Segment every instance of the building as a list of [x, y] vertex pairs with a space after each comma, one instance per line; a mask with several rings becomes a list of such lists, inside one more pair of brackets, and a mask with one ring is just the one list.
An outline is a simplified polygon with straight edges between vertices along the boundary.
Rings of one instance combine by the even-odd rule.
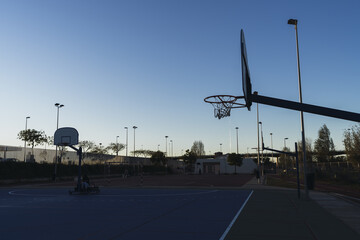
[[[231, 165], [228, 164], [227, 159], [228, 155], [226, 154], [227, 155], [216, 156], [218, 157], [207, 159], [197, 159], [195, 163], [195, 174], [235, 174], [235, 166]], [[244, 158], [241, 166], [236, 166], [236, 173], [243, 174], [250, 174], [254, 173], [254, 170], [257, 169], [257, 164], [250, 158]]]
[[[34, 148], [32, 153], [32, 149], [29, 147], [26, 148], [26, 155], [23, 147], [1, 146], [0, 144], [0, 161], [4, 161], [8, 160], [15, 161], [19, 161], [23, 162], [25, 157], [25, 162], [48, 163], [55, 163], [55, 158], [56, 152], [54, 149], [38, 148]], [[95, 164], [102, 163], [106, 162], [107, 164], [112, 163], [136, 165], [151, 165], [151, 162], [149, 158], [135, 157], [117, 156], [105, 154], [101, 154], [83, 153], [83, 163], [90, 164]], [[60, 147], [57, 152], [59, 160], [59, 163], [68, 164], [78, 164], [79, 157], [75, 151], [69, 148]]]

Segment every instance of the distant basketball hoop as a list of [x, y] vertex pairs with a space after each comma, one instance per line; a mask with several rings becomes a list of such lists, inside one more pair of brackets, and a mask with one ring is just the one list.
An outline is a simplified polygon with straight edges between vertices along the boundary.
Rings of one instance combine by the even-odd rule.
[[233, 108], [243, 108], [247, 106], [245, 105], [247, 104], [238, 102], [238, 100], [243, 99], [244, 99], [244, 96], [221, 95], [220, 95], [215, 95], [204, 98], [204, 101], [211, 104], [214, 108], [214, 116], [219, 119], [230, 116], [231, 110]]

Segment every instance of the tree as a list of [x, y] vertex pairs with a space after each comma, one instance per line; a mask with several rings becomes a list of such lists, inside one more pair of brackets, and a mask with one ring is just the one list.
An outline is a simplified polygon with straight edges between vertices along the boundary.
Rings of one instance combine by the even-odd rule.
[[240, 154], [232, 153], [230, 154], [229, 154], [227, 158], [227, 162], [231, 165], [234, 165], [235, 167], [235, 175], [236, 173], [236, 166], [242, 167], [241, 166], [243, 162], [243, 158]]
[[197, 156], [201, 156], [205, 155], [204, 144], [203, 145], [202, 141], [194, 141], [194, 142], [191, 148], [191, 152], [195, 153]]
[[46, 143], [48, 139], [47, 138], [44, 132], [45, 131], [38, 131], [34, 129], [26, 129], [28, 130], [23, 130], [18, 133], [18, 139], [23, 140], [21, 141], [26, 141], [28, 145], [32, 147], [32, 155], [34, 155], [34, 147], [43, 143]]
[[[305, 141], [306, 153], [306, 157], [307, 163], [309, 163], [308, 167], [311, 168], [311, 165], [313, 157], [312, 152], [313, 154], [312, 144], [312, 140], [308, 138], [307, 137]], [[299, 160], [299, 164], [301, 162], [303, 162], [303, 154], [302, 145], [302, 141], [299, 141], [298, 144], [298, 151], [299, 157], [298, 155]]]
[[86, 141], [80, 141], [78, 145], [82, 148], [83, 155], [87, 153], [92, 151], [94, 149], [95, 145], [96, 144], [92, 141], [84, 140]]
[[153, 152], [151, 156], [151, 159], [150, 159], [153, 164], [157, 165], [161, 165], [165, 166], [165, 165], [167, 162], [167, 160], [164, 153], [160, 151], [156, 151], [158, 152]]
[[61, 160], [66, 156], [67, 152], [66, 146], [60, 146], [58, 147], [59, 151], [58, 158], [59, 159], [59, 163], [61, 163]]
[[131, 154], [134, 154], [135, 152], [135, 156], [140, 156], [142, 155], [144, 157], [151, 157], [153, 155], [154, 151], [148, 150], [140, 150], [142, 149], [139, 150], [131, 151]]
[[344, 132], [344, 139], [343, 141], [348, 161], [349, 161], [355, 165], [359, 165], [360, 163], [360, 125], [356, 125], [349, 129]]
[[316, 158], [318, 162], [324, 162], [328, 161], [333, 157], [330, 157], [330, 153], [334, 151], [335, 151], [335, 149], [333, 141], [331, 137], [330, 136], [330, 131], [325, 124], [319, 129], [318, 134], [318, 140], [317, 138], [314, 145], [315, 155], [316, 153]]
[[[290, 156], [287, 154], [281, 154], [278, 160], [278, 165], [279, 163], [280, 168], [284, 169], [288, 169], [291, 165], [292, 161], [291, 160], [291, 156]], [[286, 147], [285, 147], [281, 150], [284, 152], [290, 152], [290, 149]]]
[[192, 165], [194, 164], [197, 158], [197, 157], [196, 153], [193, 152], [188, 149], [187, 148], [186, 152], [183, 157], [184, 162], [187, 167], [187, 168], [191, 170]]
[[103, 148], [102, 145], [93, 145], [95, 146], [91, 149], [91, 153], [96, 154], [103, 155], [107, 154], [108, 150], [107, 148]]
[[87, 157], [88, 159], [89, 157], [89, 152], [90, 154], [93, 150], [95, 146], [95, 143], [93, 141], [85, 140], [83, 141], [79, 141], [79, 142], [78, 146], [82, 148], [82, 157], [84, 164]]
[[117, 143], [110, 143], [110, 144], [107, 148], [116, 154], [116, 156], [118, 156], [118, 152], [124, 149], [125, 148], [125, 144]]

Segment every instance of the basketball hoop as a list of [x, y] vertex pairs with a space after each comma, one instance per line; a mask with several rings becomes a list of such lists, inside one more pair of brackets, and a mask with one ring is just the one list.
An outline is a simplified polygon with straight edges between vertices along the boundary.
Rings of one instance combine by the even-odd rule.
[[214, 116], [219, 119], [230, 116], [231, 109], [234, 108], [242, 108], [246, 107], [246, 104], [240, 103], [236, 101], [239, 99], [244, 99], [244, 97], [242, 96], [222, 95], [213, 95], [215, 96], [210, 96], [205, 98], [204, 101], [208, 103], [211, 103], [214, 108]]

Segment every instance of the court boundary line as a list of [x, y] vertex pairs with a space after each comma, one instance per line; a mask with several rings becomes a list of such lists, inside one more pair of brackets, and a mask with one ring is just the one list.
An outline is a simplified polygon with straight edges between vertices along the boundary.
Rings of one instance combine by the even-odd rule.
[[[215, 189], [216, 190], [210, 190], [193, 192], [177, 193], [170, 193], [150, 194], [103, 194], [93, 195], [91, 196], [98, 197], [162, 197], [183, 196], [187, 196], [198, 195], [209, 194], [214, 193], [220, 191]], [[38, 194], [30, 193], [17, 193], [25, 190], [13, 190], [8, 192], [9, 195], [15, 196], [19, 196], [40, 197], [55, 197], [65, 195], [63, 194], [57, 195], [41, 194], [43, 193]]]
[[229, 225], [225, 231], [219, 239], [220, 240], [224, 240], [230, 230], [240, 214], [245, 206], [252, 195], [254, 191], [253, 192], [253, 189], [247, 198], [244, 203], [239, 210], [235, 216], [232, 220]]

